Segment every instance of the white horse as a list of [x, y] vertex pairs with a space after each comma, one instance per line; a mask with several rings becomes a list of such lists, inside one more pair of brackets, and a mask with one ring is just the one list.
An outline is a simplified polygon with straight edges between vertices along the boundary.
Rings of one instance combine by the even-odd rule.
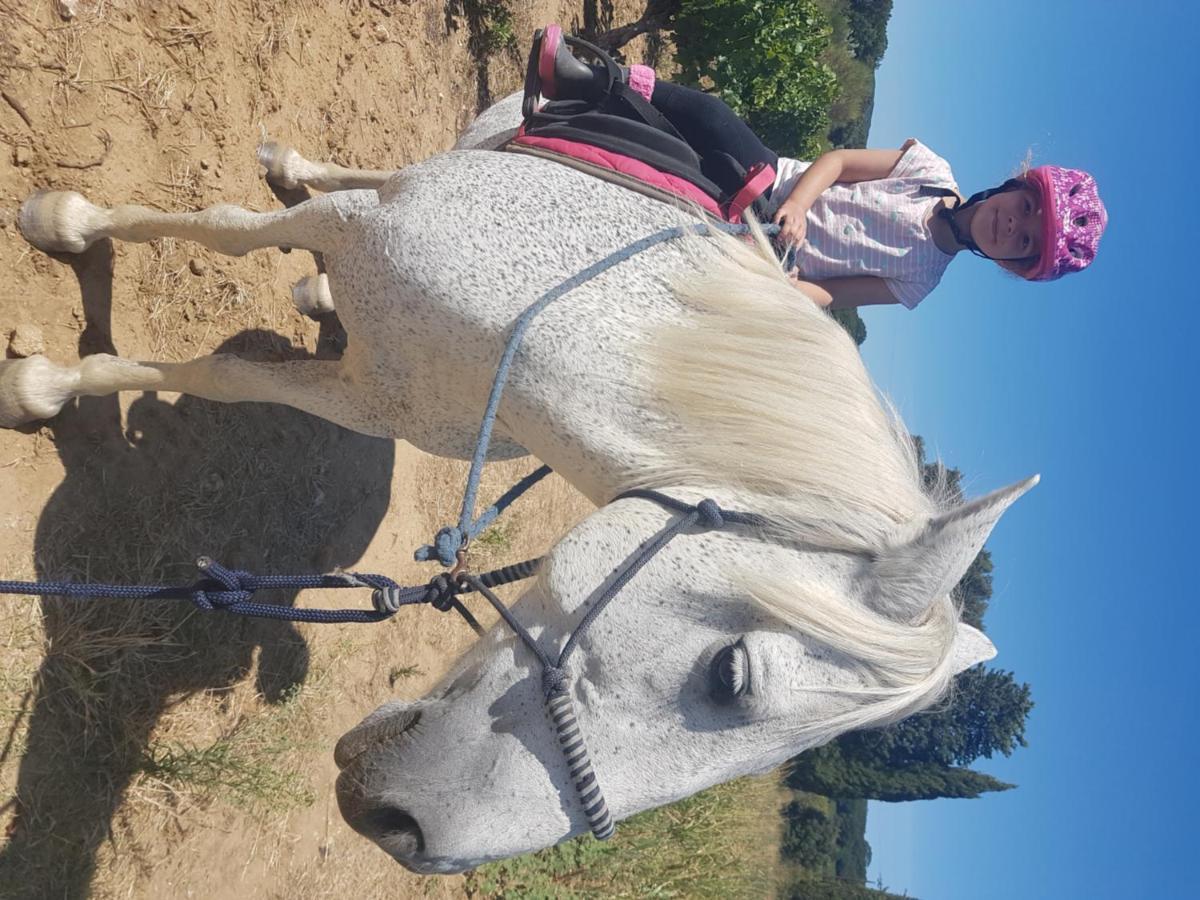
[[[1004, 510], [1036, 477], [949, 510], [922, 488], [911, 443], [898, 419], [879, 401], [856, 349], [840, 327], [792, 288], [765, 243], [707, 236], [666, 242], [600, 275], [545, 309], [521, 344], [498, 414], [492, 457], [536, 454], [601, 507], [554, 547], [540, 576], [513, 608], [545, 649], [559, 649], [619, 563], [679, 516], [646, 499], [612, 499], [632, 487], [651, 487], [693, 504], [703, 498], [769, 518], [769, 527], [684, 532], [648, 563], [596, 620], [569, 663], [570, 692], [610, 811], [619, 819], [746, 773], [764, 771], [845, 731], [895, 722], [941, 699], [956, 673], [995, 654], [988, 638], [960, 622], [950, 592]], [[263, 364], [218, 355], [180, 364], [138, 363], [97, 354], [65, 368], [40, 357], [0, 362], [0, 424], [53, 416], [70, 398], [126, 390], [173, 390], [220, 401], [271, 401], [292, 405], [364, 433], [403, 439], [440, 456], [469, 456], [498, 358], [514, 318], [538, 296], [595, 260], [682, 219], [679, 210], [540, 158], [481, 150], [514, 124], [516, 101], [507, 101], [482, 116], [454, 150], [390, 175], [318, 166], [276, 147], [266, 160], [276, 177], [338, 190], [287, 210], [262, 215], [227, 206], [177, 216], [129, 206], [104, 211], [73, 193], [37, 194], [21, 210], [20, 227], [43, 250], [79, 251], [103, 236], [141, 242], [162, 235], [190, 238], [229, 255], [269, 246], [321, 251], [328, 267], [328, 288], [351, 340], [343, 360]], [[385, 704], [339, 741], [339, 801], [348, 822], [414, 871], [447, 872], [538, 849], [588, 830], [588, 823], [543, 708], [536, 659], [506, 628], [496, 627], [420, 702]]]

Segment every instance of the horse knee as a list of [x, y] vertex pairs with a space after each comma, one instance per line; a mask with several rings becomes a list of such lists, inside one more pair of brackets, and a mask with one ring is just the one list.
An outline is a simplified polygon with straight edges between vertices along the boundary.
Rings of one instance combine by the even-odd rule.
[[313, 176], [314, 165], [291, 147], [274, 141], [267, 141], [258, 147], [257, 156], [259, 164], [265, 171], [266, 180], [273, 185], [290, 190], [305, 184]]
[[334, 311], [334, 306], [327, 275], [322, 273], [315, 276], [307, 276], [296, 283], [292, 289], [293, 303], [301, 314], [315, 319], [321, 315]]
[[18, 228], [29, 243], [46, 252], [81, 253], [104, 234], [107, 211], [90, 203], [79, 193], [72, 191], [39, 191], [28, 198], [21, 206], [17, 219]]
[[51, 418], [59, 412], [65, 402], [73, 396], [73, 389], [77, 381], [71, 371], [56, 365], [43, 356], [37, 355], [26, 358], [0, 361], [0, 427], [12, 428], [31, 422]]

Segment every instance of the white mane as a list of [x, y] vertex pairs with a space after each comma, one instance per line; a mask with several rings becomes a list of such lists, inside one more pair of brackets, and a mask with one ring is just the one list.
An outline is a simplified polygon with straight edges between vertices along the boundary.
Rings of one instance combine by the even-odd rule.
[[[727, 236], [694, 239], [697, 268], [673, 288], [693, 312], [685, 326], [661, 328], [647, 340], [645, 351], [661, 397], [684, 427], [671, 433], [662, 464], [644, 471], [638, 487], [727, 485], [748, 496], [747, 507], [772, 519], [778, 538], [873, 556], [919, 530], [942, 506], [944, 486], [923, 490], [915, 446], [893, 408], [879, 396], [851, 339], [835, 321], [800, 295], [788, 281], [762, 232], [755, 227], [753, 244]], [[804, 738], [817, 745], [847, 730], [896, 721], [934, 702], [948, 690], [954, 673], [950, 658], [959, 614], [950, 596], [895, 598], [894, 607], [878, 610], [780, 578], [749, 571], [741, 577], [746, 594], [798, 630], [861, 663], [866, 677], [852, 709], [832, 720], [811, 723]], [[899, 611], [924, 610], [911, 619]], [[722, 252], [711, 252], [714, 239]]]

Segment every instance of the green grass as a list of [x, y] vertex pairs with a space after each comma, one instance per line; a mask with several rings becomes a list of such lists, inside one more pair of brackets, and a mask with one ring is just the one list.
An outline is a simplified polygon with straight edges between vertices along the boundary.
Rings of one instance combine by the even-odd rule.
[[489, 527], [472, 541], [475, 547], [483, 547], [492, 552], [500, 552], [507, 551], [511, 548], [513, 527], [510, 521], [503, 521]]
[[151, 743], [144, 752], [138, 767], [143, 777], [155, 780], [175, 791], [206, 799], [220, 799], [240, 808], [262, 811], [280, 811], [312, 805], [316, 798], [308, 781], [291, 763], [297, 752], [307, 747], [295, 739], [293, 729], [301, 715], [299, 692], [296, 688], [281, 705], [254, 719], [245, 719], [211, 742], [201, 745], [166, 742]]
[[736, 900], [773, 896], [779, 859], [780, 805], [786, 795], [774, 775], [722, 784], [672, 805], [632, 817], [618, 825], [616, 837], [602, 844], [588, 835], [526, 857], [489, 864], [466, 876], [469, 889], [484, 897], [502, 897], [508, 900], [580, 900], [602, 894], [607, 897], [706, 898]]
[[482, 56], [504, 52], [513, 52], [517, 49], [518, 43], [513, 16], [505, 0], [458, 0], [458, 7], [467, 17], [472, 36], [473, 52]]

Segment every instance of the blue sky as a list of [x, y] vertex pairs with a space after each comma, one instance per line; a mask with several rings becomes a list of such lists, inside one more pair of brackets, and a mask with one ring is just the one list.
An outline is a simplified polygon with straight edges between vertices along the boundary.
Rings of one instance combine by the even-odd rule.
[[1009, 511], [988, 543], [995, 565], [995, 592], [985, 624], [1001, 652], [993, 663], [1031, 684], [1036, 704], [1026, 734], [1030, 747], [977, 766], [1020, 787], [979, 799], [869, 805], [870, 877], [921, 899], [1200, 897], [1200, 878], [1191, 858], [1197, 797], [1197, 600], [1191, 572], [1197, 480], [1193, 465], [1198, 299], [1189, 265], [1197, 261], [1194, 177], [1200, 83], [1191, 46], [1200, 27], [1197, 5], [1183, 2], [1118, 3], [1075, 0], [897, 0], [878, 80], [870, 146], [893, 147], [915, 136], [949, 161], [965, 194], [1002, 182], [1032, 149], [1034, 164], [1059, 163], [1094, 172], [1111, 219], [1097, 261], [1087, 272], [1047, 285], [1030, 285], [1002, 275], [994, 265], [965, 255], [954, 261], [938, 289], [912, 313], [896, 307], [867, 310], [864, 355], [879, 385], [895, 399], [909, 425], [979, 493], [1040, 471], [1044, 481]]

